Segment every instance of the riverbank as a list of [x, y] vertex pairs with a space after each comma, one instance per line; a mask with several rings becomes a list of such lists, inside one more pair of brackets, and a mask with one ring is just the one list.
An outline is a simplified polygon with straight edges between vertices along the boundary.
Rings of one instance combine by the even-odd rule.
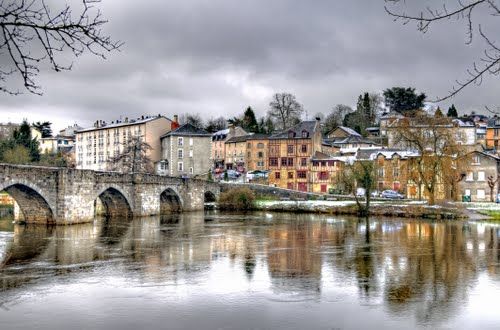
[[[445, 206], [438, 205], [434, 206], [428, 206], [425, 202], [417, 201], [375, 201], [371, 203], [370, 214], [374, 216], [409, 218], [440, 219], [469, 219], [469, 211], [465, 207], [453, 204]], [[355, 201], [272, 201], [258, 200], [256, 203], [257, 210], [273, 212], [310, 213], [345, 215], [358, 215], [358, 209]]]

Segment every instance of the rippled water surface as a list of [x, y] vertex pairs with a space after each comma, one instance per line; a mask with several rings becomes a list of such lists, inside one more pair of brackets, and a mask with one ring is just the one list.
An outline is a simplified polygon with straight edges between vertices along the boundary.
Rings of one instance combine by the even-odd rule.
[[500, 315], [498, 304], [500, 297], [500, 227], [494, 224], [438, 222], [391, 219], [370, 219], [369, 225], [362, 219], [312, 215], [256, 213], [241, 215], [191, 213], [162, 218], [156, 217], [132, 220], [97, 220], [92, 224], [49, 228], [45, 227], [13, 225], [11, 220], [0, 220], [0, 329], [43, 329], [73, 328], [104, 329], [340, 329], [387, 328], [402, 329], [421, 327], [432, 328], [500, 328]]

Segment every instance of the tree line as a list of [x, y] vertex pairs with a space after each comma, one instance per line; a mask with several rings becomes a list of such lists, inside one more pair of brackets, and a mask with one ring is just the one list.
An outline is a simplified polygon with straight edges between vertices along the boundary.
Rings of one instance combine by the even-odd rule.
[[[338, 104], [325, 114], [321, 112], [313, 116], [321, 118], [323, 126], [323, 133], [325, 134], [340, 126], [349, 127], [363, 135], [367, 134], [366, 128], [378, 125], [381, 115], [386, 112], [395, 112], [408, 117], [414, 117], [424, 108], [427, 97], [425, 93], [418, 93], [414, 87], [393, 87], [385, 90], [381, 93], [373, 93], [365, 92], [359, 95], [355, 108], [344, 104]], [[199, 114], [186, 114], [180, 116], [180, 124], [188, 123], [212, 133], [225, 129], [230, 124], [241, 127], [250, 133], [258, 133], [271, 134], [276, 131], [286, 130], [300, 122], [303, 118], [305, 111], [304, 107], [293, 94], [286, 92], [274, 94], [269, 103], [269, 107], [265, 115], [258, 117], [252, 107], [248, 106], [241, 115], [227, 118], [222, 116], [209, 118], [206, 122]], [[448, 110], [447, 117], [458, 118], [458, 112], [453, 104]], [[436, 111], [438, 116], [443, 113], [439, 107]]]

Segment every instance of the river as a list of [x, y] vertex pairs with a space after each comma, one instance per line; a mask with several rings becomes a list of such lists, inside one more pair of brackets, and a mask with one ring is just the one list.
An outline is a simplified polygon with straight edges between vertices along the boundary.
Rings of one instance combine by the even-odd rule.
[[465, 328], [500, 328], [500, 315], [497, 302], [500, 297], [500, 226], [494, 224], [459, 222], [438, 222], [402, 219], [371, 219], [367, 227], [364, 219], [321, 215], [254, 213], [244, 215], [209, 212], [137, 219], [131, 221], [98, 219], [90, 224], [54, 227], [14, 225], [10, 219], [0, 220], [0, 329], [62, 329], [77, 328], [100, 329], [283, 329]]

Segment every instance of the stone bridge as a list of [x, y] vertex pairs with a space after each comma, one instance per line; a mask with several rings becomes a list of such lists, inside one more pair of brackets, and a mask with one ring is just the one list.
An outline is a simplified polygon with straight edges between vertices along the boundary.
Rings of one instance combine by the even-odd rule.
[[123, 174], [115, 172], [97, 172], [86, 170], [19, 165], [0, 164], [0, 191], [5, 191], [15, 199], [19, 206], [22, 214], [22, 220], [29, 223], [62, 224], [80, 223], [93, 221], [98, 205], [102, 205], [105, 215], [114, 217], [159, 215], [175, 212], [203, 210], [205, 201], [216, 201], [220, 192], [220, 185], [201, 180], [185, 179], [145, 174]]

